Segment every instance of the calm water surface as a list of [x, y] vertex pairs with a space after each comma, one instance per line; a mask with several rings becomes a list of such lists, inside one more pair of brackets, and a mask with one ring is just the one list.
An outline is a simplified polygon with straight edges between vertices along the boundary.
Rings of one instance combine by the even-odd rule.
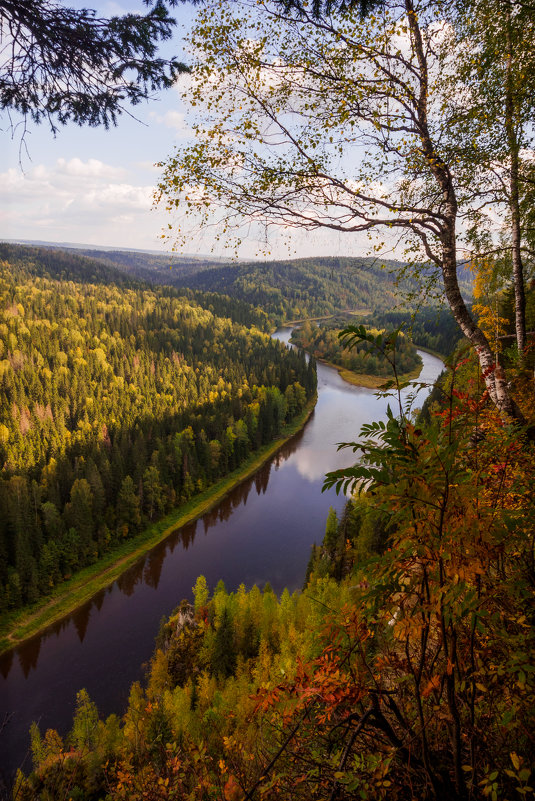
[[[70, 727], [77, 691], [85, 686], [103, 716], [124, 710], [131, 682], [143, 677], [143, 664], [151, 657], [161, 616], [168, 615], [183, 598], [191, 598], [191, 589], [198, 575], [203, 573], [212, 589], [221, 577], [229, 590], [269, 581], [278, 594], [287, 586], [292, 591], [302, 586], [312, 543], [322, 540], [329, 505], [340, 511], [345, 501], [333, 492], [320, 493], [325, 472], [353, 463], [351, 451], [336, 452], [336, 443], [356, 438], [361, 424], [385, 417], [386, 401], [375, 397], [373, 391], [346, 384], [334, 369], [318, 363], [318, 403], [307, 426], [253, 477], [237, 487], [213, 510], [194, 523], [179, 529], [113, 583], [73, 614], [0, 659], [0, 726], [5, 714], [12, 715], [0, 738], [0, 768], [6, 776], [19, 766], [30, 769], [28, 726], [35, 719], [43, 732], [51, 726], [63, 733]], [[443, 368], [441, 361], [422, 352], [424, 366], [419, 380], [432, 383]], [[287, 343], [290, 329], [280, 329], [274, 336]], [[418, 406], [424, 400], [425, 390], [419, 397]]]

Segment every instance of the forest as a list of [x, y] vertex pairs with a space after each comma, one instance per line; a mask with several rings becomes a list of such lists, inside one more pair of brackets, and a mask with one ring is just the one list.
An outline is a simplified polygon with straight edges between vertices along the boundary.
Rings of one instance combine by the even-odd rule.
[[356, 321], [368, 327], [398, 328], [407, 333], [414, 345], [425, 348], [437, 353], [443, 357], [451, 356], [457, 345], [464, 338], [450, 310], [442, 307], [423, 306], [414, 314], [400, 310], [394, 310], [379, 312], [373, 315], [356, 317]]
[[[117, 283], [139, 282], [174, 287], [178, 295], [194, 300], [219, 316], [226, 316], [245, 325], [254, 325], [267, 332], [272, 325], [317, 316], [335, 316], [341, 327], [350, 319], [368, 326], [403, 327], [414, 343], [447, 357], [463, 336], [450, 311], [437, 299], [428, 298], [428, 305], [419, 303], [415, 310], [411, 298], [417, 287], [413, 276], [399, 283], [393, 273], [404, 265], [391, 260], [335, 258], [312, 258], [260, 263], [210, 261], [209, 259], [125, 251], [54, 248], [40, 248], [41, 258], [53, 275], [60, 277], [62, 259], [68, 258], [69, 274], [75, 269], [76, 261], [83, 255], [78, 272], [86, 275], [90, 259], [93, 277], [108, 276], [107, 280]], [[466, 264], [459, 264], [459, 278], [464, 297], [472, 299], [472, 276]], [[0, 251], [5, 259], [15, 247], [0, 243]], [[344, 315], [344, 309], [351, 309], [351, 314]]]
[[[173, 287], [191, 297], [211, 295], [212, 298], [231, 297], [238, 308], [261, 310], [276, 324], [299, 318], [331, 314], [347, 308], [366, 310], [390, 308], [396, 304], [396, 289], [393, 271], [401, 266], [399, 262], [369, 258], [315, 258], [252, 262], [241, 259], [211, 259], [207, 257], [189, 257], [180, 255], [116, 250], [67, 249], [51, 247], [61, 260], [66, 252], [72, 262], [81, 254], [95, 263], [95, 271], [110, 271], [120, 281], [128, 279]], [[464, 283], [465, 291], [470, 294], [470, 280]], [[44, 258], [48, 249], [40, 248]]]
[[[207, 308], [170, 290], [110, 281], [115, 274], [92, 272], [96, 265], [80, 257], [12, 247], [0, 265], [0, 465], [0, 574], [2, 613], [44, 598], [53, 587], [165, 514], [239, 466], [253, 451], [277, 437], [284, 423], [299, 414], [315, 391], [315, 367], [300, 354], [287, 350], [255, 326], [247, 327], [214, 313], [214, 301], [220, 314], [232, 308], [243, 317], [243, 303], [208, 296]], [[250, 320], [264, 322], [266, 317], [250, 309]]]
[[391, 308], [395, 303], [395, 281], [389, 270], [395, 267], [394, 263], [386, 262], [385, 269], [381, 270], [381, 264], [373, 259], [313, 258], [282, 261], [271, 261], [246, 264], [239, 263], [212, 267], [178, 279], [178, 283], [191, 288], [220, 292], [263, 308], [279, 324], [287, 321], [330, 314], [345, 309], [369, 310]]
[[[532, 451], [487, 408], [482, 420], [477, 362], [459, 350], [442, 380], [442, 392], [428, 402], [428, 421], [390, 414], [386, 425], [370, 424], [361, 431], [367, 459], [358, 466], [326, 476], [329, 484], [366, 482], [368, 492], [356, 492], [339, 517], [330, 509], [323, 542], [313, 548], [303, 591], [276, 597], [269, 585], [228, 592], [222, 582], [210, 589], [201, 575], [192, 589], [192, 602], [184, 600], [161, 625], [144, 684], [133, 684], [125, 713], [103, 719], [85, 690], [79, 692], [71, 731], [66, 736], [32, 727], [33, 772], [26, 778], [19, 774], [16, 789], [18, 799], [71, 797], [121, 799], [318, 799], [529, 798], [532, 792], [534, 684], [532, 608], [533, 464]], [[473, 442], [474, 419], [485, 436]]]
[[[535, 247], [535, 17], [531, 0], [216, 0], [200, 6], [184, 47], [192, 61], [182, 101], [193, 110], [191, 131], [163, 161], [155, 199], [171, 215], [167, 230], [173, 248], [182, 249], [201, 230], [239, 250], [246, 235], [266, 245], [273, 227], [281, 235], [349, 237], [370, 258], [185, 266], [182, 288], [141, 284], [140, 264], [121, 257], [124, 278], [110, 281], [112, 265], [93, 259], [94, 282], [79, 280], [65, 262], [53, 275], [40, 265], [38, 251], [4, 260], [2, 271], [0, 558], [3, 596], [12, 608], [37, 598], [56, 582], [228, 470], [272, 437], [317, 391], [313, 363], [269, 340], [267, 323], [357, 311], [370, 316], [336, 331], [304, 323], [305, 340], [385, 370], [384, 361], [410, 364], [416, 341], [447, 356], [443, 373], [419, 411], [413, 386], [396, 376], [380, 416], [337, 445], [354, 457], [326, 474], [322, 488], [337, 493], [341, 511], [329, 510], [323, 540], [312, 547], [302, 591], [274, 593], [270, 585], [209, 586], [202, 574], [160, 625], [143, 680], [133, 682], [124, 710], [102, 717], [88, 691], [80, 688], [69, 732], [31, 726], [32, 767], [15, 775], [12, 799], [27, 801], [527, 801], [535, 797], [535, 391], [534, 379]], [[442, 298], [446, 314], [429, 310], [429, 297]], [[425, 308], [422, 321], [407, 319], [408, 308]], [[402, 292], [415, 304], [393, 308]], [[400, 256], [379, 270], [384, 254]]]
[[[382, 352], [373, 347], [369, 342], [363, 341], [350, 348], [345, 347], [339, 337], [340, 328], [334, 328], [329, 324], [316, 325], [315, 323], [306, 322], [292, 332], [292, 342], [303, 348], [317, 359], [322, 359], [358, 374], [364, 374], [392, 379], [396, 374], [400, 377], [410, 373], [421, 366], [421, 359], [409, 338], [400, 333], [397, 339], [395, 353], [395, 361], [391, 360]], [[369, 328], [369, 333], [375, 334], [384, 333], [375, 329]], [[391, 330], [384, 332], [386, 338], [392, 334]]]

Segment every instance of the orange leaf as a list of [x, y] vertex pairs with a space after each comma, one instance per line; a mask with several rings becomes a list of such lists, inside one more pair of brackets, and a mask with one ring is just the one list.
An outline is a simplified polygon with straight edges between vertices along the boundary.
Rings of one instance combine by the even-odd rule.
[[228, 779], [224, 786], [224, 795], [225, 801], [239, 801], [243, 794], [234, 776], [231, 774]]

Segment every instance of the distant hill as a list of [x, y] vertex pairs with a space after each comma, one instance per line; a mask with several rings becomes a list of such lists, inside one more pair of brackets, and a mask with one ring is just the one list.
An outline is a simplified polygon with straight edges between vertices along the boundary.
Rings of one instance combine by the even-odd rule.
[[374, 259], [352, 258], [312, 258], [263, 262], [257, 261], [237, 261], [229, 262], [201, 257], [180, 256], [130, 251], [106, 251], [82, 249], [84, 255], [120, 269], [131, 277], [146, 281], [199, 291], [224, 294], [261, 308], [273, 319], [279, 322], [313, 316], [331, 314], [341, 309], [391, 309], [396, 303], [396, 290], [393, 272], [403, 266], [398, 262], [390, 261], [385, 263], [385, 269]]
[[[73, 259], [85, 257], [91, 261], [91, 274], [102, 274], [95, 265], [99, 263], [118, 276], [109, 280], [124, 281], [125, 277], [155, 284], [175, 287], [181, 291], [191, 290], [199, 303], [204, 304], [202, 297], [210, 292], [212, 304], [220, 294], [259, 308], [276, 323], [330, 315], [346, 309], [370, 313], [384, 313], [400, 306], [404, 290], [416, 289], [416, 282], [408, 278], [397, 283], [396, 279], [404, 265], [399, 261], [370, 258], [324, 257], [266, 261], [228, 261], [202, 256], [179, 255], [133, 250], [106, 250], [94, 248], [55, 248], [49, 243], [43, 250], [48, 249], [73, 255]], [[459, 265], [459, 278], [462, 292], [468, 299], [471, 294], [471, 275], [465, 265]]]
[[[157, 283], [204, 292], [221, 293], [260, 308], [278, 323], [333, 314], [348, 309], [374, 313], [390, 311], [399, 306], [404, 291], [416, 289], [415, 281], [408, 278], [396, 281], [404, 265], [399, 261], [370, 258], [320, 257], [288, 260], [227, 262], [187, 256], [158, 255], [127, 251], [83, 251], [87, 255], [117, 267], [133, 277]], [[459, 278], [462, 292], [468, 299], [471, 294], [471, 275], [464, 265], [459, 265]]]
[[267, 331], [271, 326], [266, 313], [237, 298], [233, 298], [217, 293], [191, 289], [186, 286], [173, 287], [163, 280], [158, 280], [158, 273], [149, 269], [128, 270], [113, 263], [112, 259], [96, 257], [99, 251], [93, 251], [95, 257], [87, 257], [82, 250], [56, 248], [51, 246], [41, 247], [33, 247], [12, 243], [0, 242], [0, 261], [7, 262], [11, 265], [23, 265], [26, 275], [62, 281], [72, 281], [76, 283], [114, 285], [123, 289], [143, 289], [155, 284], [161, 285], [166, 297], [184, 297], [220, 317], [228, 318], [243, 325], [250, 326], [254, 325], [262, 330]]
[[135, 278], [141, 278], [151, 283], [177, 285], [179, 276], [181, 280], [200, 271], [228, 263], [226, 260], [220, 260], [204, 256], [182, 256], [174, 254], [145, 251], [115, 250], [105, 250], [84, 248], [79, 251], [89, 258], [98, 259], [123, 271]]
[[332, 314], [343, 309], [369, 310], [393, 308], [398, 301], [399, 291], [395, 284], [395, 272], [401, 265], [396, 262], [386, 262], [383, 269], [376, 259], [354, 258], [307, 258], [297, 260], [242, 263], [212, 266], [188, 275], [175, 274], [174, 284], [186, 286], [197, 289], [221, 292], [259, 306], [279, 322]]
[[78, 251], [47, 246], [29, 246], [12, 243], [0, 242], [0, 260], [12, 263], [24, 260], [27, 273], [41, 277], [47, 277], [57, 280], [69, 280], [77, 282], [94, 283], [113, 283], [121, 286], [133, 284], [131, 278], [123, 271], [101, 259], [88, 258]]

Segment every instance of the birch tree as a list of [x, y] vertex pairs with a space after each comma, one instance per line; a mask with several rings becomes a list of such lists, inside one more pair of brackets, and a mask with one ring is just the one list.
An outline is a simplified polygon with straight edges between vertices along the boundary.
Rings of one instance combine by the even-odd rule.
[[217, 217], [221, 236], [238, 241], [244, 219], [267, 226], [299, 227], [305, 230], [328, 229], [345, 233], [384, 232], [390, 245], [397, 240], [408, 259], [431, 266], [442, 278], [445, 297], [459, 325], [476, 351], [490, 397], [505, 420], [519, 415], [509, 392], [503, 369], [495, 368], [493, 353], [484, 333], [471, 316], [459, 287], [456, 268], [466, 246], [465, 227], [473, 209], [470, 175], [451, 132], [458, 104], [451, 104], [451, 76], [455, 69], [455, 31], [446, 18], [452, 4], [425, 0], [389, 0], [363, 18], [358, 8], [317, 16], [313, 7], [282, 11], [280, 4], [264, 0], [231, 4], [219, 2], [202, 8], [189, 43], [197, 58], [189, 100], [199, 112], [195, 144], [176, 151], [164, 164], [157, 200], [209, 226]]
[[[460, 0], [457, 22], [460, 55], [456, 76], [467, 88], [459, 103], [455, 126], [457, 136], [464, 142], [463, 157], [472, 168], [472, 183], [475, 201], [471, 232], [475, 252], [486, 264], [489, 256], [507, 266], [515, 297], [515, 333], [519, 353], [522, 358], [526, 343], [525, 297], [525, 272], [533, 263], [534, 252], [530, 247], [529, 216], [534, 201], [533, 156], [535, 105], [535, 55], [532, 50], [535, 31], [534, 6], [519, 0]], [[478, 212], [486, 207], [502, 222], [502, 238], [497, 240], [489, 217]], [[456, 93], [456, 85], [452, 83], [452, 93]]]

